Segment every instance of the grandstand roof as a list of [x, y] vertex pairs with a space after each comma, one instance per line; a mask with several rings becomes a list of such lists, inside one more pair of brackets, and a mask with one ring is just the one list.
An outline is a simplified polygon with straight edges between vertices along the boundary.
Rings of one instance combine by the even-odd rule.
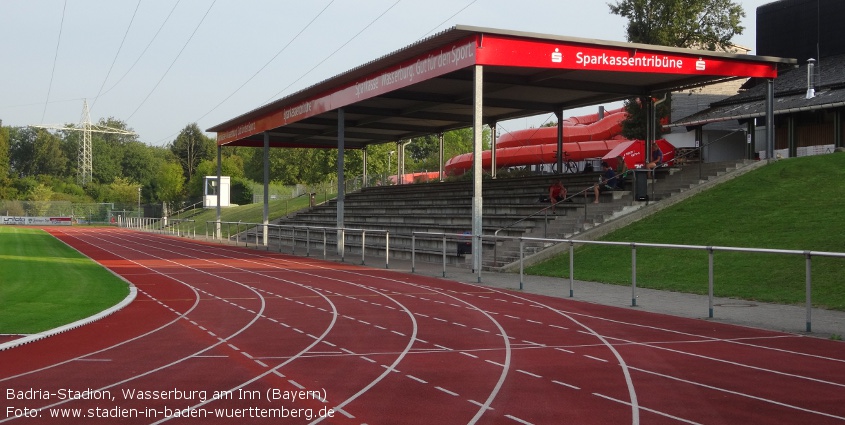
[[457, 26], [212, 127], [207, 130], [218, 134], [218, 145], [261, 147], [267, 131], [271, 147], [337, 148], [338, 110], [343, 107], [345, 148], [362, 148], [368, 145], [391, 142], [472, 126], [474, 107], [474, 65], [483, 65], [483, 116], [486, 123], [559, 111], [661, 92], [700, 86], [729, 79], [753, 77], [775, 78], [780, 67], [794, 65], [796, 60], [559, 36], [466, 26]]

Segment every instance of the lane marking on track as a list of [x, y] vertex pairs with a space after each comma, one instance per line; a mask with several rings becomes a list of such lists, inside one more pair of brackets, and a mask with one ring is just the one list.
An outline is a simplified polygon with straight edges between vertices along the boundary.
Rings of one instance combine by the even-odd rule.
[[459, 396], [459, 394], [455, 392], [451, 391], [439, 386], [435, 386], [434, 388], [443, 392], [450, 395], [455, 396]]
[[406, 374], [406, 378], [407, 377], [410, 379], [414, 380], [423, 384], [428, 384], [428, 382], [420, 378], [410, 375]]
[[[469, 402], [478, 406], [484, 408], [484, 405], [481, 403], [471, 399], [468, 399]], [[494, 410], [494, 408], [488, 406], [487, 405], [486, 410]]]
[[340, 407], [339, 406], [335, 406], [334, 409], [337, 412], [339, 412], [345, 416], [350, 419], [354, 419], [355, 417]]
[[517, 422], [521, 423], [525, 425], [533, 425], [532, 423], [519, 418], [511, 415], [505, 415], [505, 417], [506, 417]]
[[583, 356], [591, 359], [603, 362], [607, 362], [609, 361], [601, 358], [600, 358], [585, 354]]
[[566, 387], [576, 390], [580, 390], [580, 387], [566, 383], [556, 380], [552, 380], [553, 383]]
[[517, 368], [517, 372], [518, 372], [537, 378], [542, 378], [542, 376], [524, 370], [518, 369]]
[[[510, 363], [510, 346], [508, 342], [508, 338], [512, 339], [514, 338], [504, 335], [504, 329], [490, 317], [490, 313], [486, 313], [487, 317], [498, 326], [501, 332], [500, 334], [505, 340], [504, 348], [506, 353], [503, 373], [500, 374], [500, 378], [495, 387], [491, 392], [486, 402], [482, 407], [489, 406], [489, 405], [498, 393], [501, 388], [502, 384]], [[474, 423], [481, 417], [481, 410], [480, 412], [468, 423]], [[340, 408], [343, 406], [355, 398], [360, 394], [357, 394], [344, 403], [339, 404]], [[475, 306], [473, 306], [472, 310], [481, 312], [484, 311]], [[394, 279], [388, 279], [393, 281], [402, 283], [404, 282]], [[416, 329], [414, 335], [411, 339], [411, 342], [415, 340]], [[459, 301], [469, 304], [469, 302], [460, 299]], [[405, 310], [409, 315], [413, 314], [406, 309]], [[362, 391], [368, 390], [370, 386], [369, 386]], [[321, 267], [328, 270], [331, 268]], [[334, 279], [328, 278], [332, 280], [341, 280], [339, 279]], [[362, 273], [354, 273], [358, 275]], [[326, 278], [324, 275], [320, 277]], [[392, 306], [390, 309], [394, 309]], [[319, 419], [315, 423], [320, 421]], [[307, 273], [302, 273], [305, 274], [311, 274]]]
[[459, 353], [472, 358], [478, 359], [479, 357], [473, 354], [463, 351], [462, 351]]
[[662, 377], [668, 379], [717, 391], [765, 402], [784, 407], [815, 414], [840, 420], [845, 420], [845, 416], [841, 416], [788, 404], [769, 399], [735, 391], [681, 378], [639, 368], [634, 367], [630, 367], [630, 369], [644, 373]]
[[[703, 425], [699, 423], [689, 420], [682, 418], [663, 412], [641, 406], [640, 405], [640, 409], [682, 422], [694, 425]], [[615, 402], [625, 405], [630, 406], [630, 403], [628, 402], [611, 397], [598, 393], [592, 393], [593, 395]]]

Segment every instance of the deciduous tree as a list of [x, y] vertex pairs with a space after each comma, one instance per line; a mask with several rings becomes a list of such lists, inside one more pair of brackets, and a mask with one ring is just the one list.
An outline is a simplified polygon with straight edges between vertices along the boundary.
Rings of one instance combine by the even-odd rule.
[[[745, 14], [743, 7], [732, 0], [617, 0], [607, 5], [612, 13], [628, 19], [626, 30], [628, 42], [710, 50], [729, 49], [732, 44], [732, 37], [743, 33], [744, 28], [740, 23]], [[628, 117], [623, 123], [623, 135], [629, 138], [646, 139], [645, 115], [642, 105], [642, 99], [630, 99], [624, 104]], [[657, 112], [655, 125], [660, 135], [659, 121], [669, 115], [671, 107], [668, 99]]]

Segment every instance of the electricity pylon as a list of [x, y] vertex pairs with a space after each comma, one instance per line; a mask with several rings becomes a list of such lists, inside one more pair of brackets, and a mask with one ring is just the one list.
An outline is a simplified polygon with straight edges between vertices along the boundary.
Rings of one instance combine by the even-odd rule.
[[81, 131], [83, 135], [82, 142], [79, 147], [77, 159], [78, 161], [77, 179], [79, 184], [84, 186], [91, 182], [92, 176], [92, 158], [91, 135], [93, 132], [100, 133], [128, 135], [135, 135], [136, 133], [120, 129], [97, 125], [91, 123], [89, 108], [86, 100], [84, 100], [82, 118], [81, 116], [80, 127], [72, 127], [53, 125], [44, 126], [42, 125], [31, 125], [31, 127], [60, 130]]

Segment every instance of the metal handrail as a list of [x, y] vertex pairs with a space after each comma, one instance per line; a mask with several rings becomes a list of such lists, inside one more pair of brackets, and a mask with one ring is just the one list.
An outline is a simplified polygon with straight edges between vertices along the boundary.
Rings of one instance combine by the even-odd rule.
[[385, 268], [389, 268], [390, 242], [390, 234], [389, 230], [340, 227], [310, 226], [302, 226], [258, 223], [215, 221], [206, 221], [206, 239], [209, 240], [209, 225], [214, 225], [213, 239], [221, 239], [223, 234], [218, 234], [217, 226], [226, 224], [228, 237], [232, 236], [231, 225], [236, 225], [235, 240], [236, 245], [240, 243], [240, 226], [244, 224], [246, 233], [244, 239], [245, 246], [249, 246], [249, 227], [255, 228], [255, 246], [264, 245], [268, 251], [270, 246], [259, 240], [259, 228], [267, 227], [267, 235], [271, 235], [271, 229], [278, 229], [279, 253], [282, 248], [281, 242], [282, 238], [281, 231], [286, 228], [291, 230], [292, 249], [291, 254], [295, 256], [296, 242], [296, 230], [306, 231], [306, 256], [310, 256], [310, 234], [312, 230], [322, 232], [323, 238], [323, 258], [327, 259], [327, 232], [334, 231], [338, 233], [338, 254], [342, 262], [345, 261], [345, 242], [346, 232], [361, 233], [361, 265], [366, 265], [366, 233], [385, 234]]
[[806, 332], [812, 332], [812, 282], [811, 261], [812, 257], [845, 258], [845, 253], [837, 252], [802, 250], [791, 250], [758, 248], [669, 244], [580, 240], [568, 239], [557, 239], [501, 236], [497, 238], [520, 240], [520, 276], [519, 287], [523, 290], [523, 277], [524, 271], [523, 264], [524, 254], [523, 249], [525, 241], [537, 241], [570, 244], [570, 297], [574, 297], [574, 247], [575, 243], [614, 246], [630, 246], [632, 251], [632, 306], [636, 306], [637, 297], [636, 292], [636, 248], [641, 247], [671, 249], [702, 250], [708, 252], [708, 307], [710, 319], [714, 316], [713, 302], [714, 298], [714, 252], [735, 252], [786, 255], [801, 255], [805, 257], [805, 297], [806, 319]]

